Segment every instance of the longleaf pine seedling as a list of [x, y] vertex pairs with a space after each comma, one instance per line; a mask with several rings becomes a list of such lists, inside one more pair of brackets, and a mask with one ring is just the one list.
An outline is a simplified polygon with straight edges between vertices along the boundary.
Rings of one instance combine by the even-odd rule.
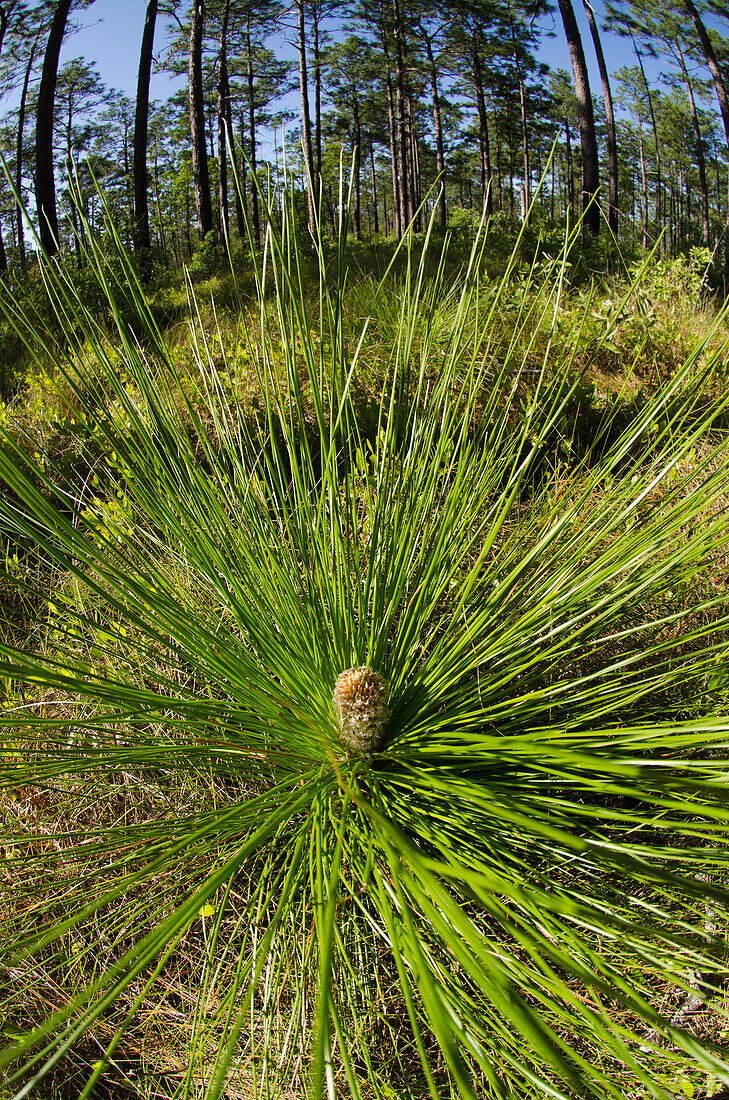
[[480, 279], [481, 237], [458, 283], [448, 287], [444, 257], [430, 280], [410, 238], [402, 246], [403, 275], [386, 274], [371, 300], [399, 310], [395, 342], [373, 362], [366, 323], [354, 340], [346, 324], [345, 224], [333, 260], [318, 239], [319, 288], [308, 286], [288, 200], [273, 210], [257, 268], [258, 307], [242, 314], [236, 362], [216, 330], [200, 323], [191, 287], [190, 338], [197, 374], [183, 377], [121, 249], [113, 261], [89, 231], [88, 257], [115, 331], [87, 310], [62, 266], [42, 265], [65, 347], [51, 346], [5, 294], [2, 310], [43, 366], [55, 356], [58, 387], [88, 438], [86, 469], [65, 480], [7, 428], [0, 454], [3, 587], [23, 592], [25, 615], [2, 642], [4, 850], [2, 1060], [9, 1095], [143, 1096], [579, 1098], [670, 1097], [707, 1077], [729, 1084], [729, 1066], [713, 1036], [676, 1016], [698, 973], [707, 1012], [721, 1013], [726, 964], [706, 923], [706, 905], [723, 915], [727, 901], [726, 604], [720, 577], [729, 549], [726, 407], [705, 338], [678, 372], [623, 422], [596, 415], [593, 442], [569, 463], [557, 457], [578, 379], [557, 325], [570, 249], [514, 286], [517, 253], [498, 286]]

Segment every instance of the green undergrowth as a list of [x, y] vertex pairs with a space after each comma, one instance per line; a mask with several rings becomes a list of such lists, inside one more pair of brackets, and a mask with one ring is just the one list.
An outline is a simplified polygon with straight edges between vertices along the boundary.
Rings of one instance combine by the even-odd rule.
[[[527, 268], [518, 247], [500, 280], [483, 276], [487, 234], [454, 279], [442, 241], [401, 250], [391, 271], [352, 279], [343, 224], [337, 253], [301, 251], [287, 219], [268, 228], [253, 299], [233, 313], [188, 283], [186, 329], [163, 328], [121, 250], [111, 263], [89, 232], [89, 267], [106, 310], [92, 309], [62, 265], [43, 269], [63, 344], [38, 329], [20, 301], [4, 298], [4, 314], [35, 359], [23, 393], [3, 410], [0, 592], [2, 899], [1, 1065], [7, 1097], [352, 1098], [359, 1100], [705, 1097], [728, 1083], [725, 918], [729, 893], [727, 826], [729, 467], [725, 387], [726, 317], [700, 301], [698, 267], [647, 264], [607, 290], [569, 283], [573, 239]], [[356, 686], [363, 669], [388, 697], [376, 714]], [[366, 753], [352, 747], [343, 715], [376, 731]], [[684, 1021], [679, 1010], [698, 982], [702, 1008]]]
[[[713, 333], [702, 355], [705, 362], [724, 341], [726, 326], [715, 327], [716, 310], [704, 285], [705, 258], [698, 249], [690, 258], [651, 262], [610, 285], [569, 286], [569, 261], [561, 267], [562, 287], [552, 309], [548, 304], [554, 289], [543, 271], [554, 270], [544, 258], [535, 266], [515, 262], [505, 279], [479, 278], [464, 331], [477, 330], [479, 313], [499, 301], [483, 348], [463, 340], [464, 370], [474, 353], [490, 360], [493, 376], [509, 366], [518, 380], [520, 405], [514, 404], [514, 415], [524, 415], [543, 371], [570, 377], [572, 391], [548, 444], [553, 465], [572, 466], [593, 448], [602, 423], [611, 421], [613, 435], [638, 416], [652, 392], [673, 376], [708, 331]], [[267, 288], [264, 309], [251, 304], [250, 288], [243, 294], [239, 277], [216, 277], [195, 286], [194, 308], [189, 309], [193, 283], [167, 294], [168, 312], [151, 302], [150, 309], [170, 367], [170, 384], [179, 389], [179, 404], [191, 399], [196, 413], [206, 419], [206, 382], [201, 371], [201, 347], [235, 413], [251, 427], [265, 402], [260, 383], [265, 329], [277, 323], [275, 289]], [[449, 348], [454, 316], [458, 313], [463, 265], [456, 265], [456, 274], [424, 273], [417, 292], [417, 313], [410, 319], [404, 344], [402, 317], [413, 310], [411, 277], [384, 269], [384, 283], [363, 273], [347, 253], [346, 280], [339, 294], [342, 314], [339, 336], [350, 356], [358, 347], [358, 371], [352, 387], [360, 423], [369, 435], [376, 430], [383, 393], [403, 354], [414, 360], [426, 348], [427, 359], [418, 366], [434, 379]], [[114, 461], [105, 451], [103, 428], [55, 365], [75, 343], [59, 342], [58, 334], [68, 330], [60, 319], [44, 327], [21, 295], [15, 306], [21, 317], [6, 320], [32, 357], [14, 398], [0, 404], [0, 424], [54, 474], [57, 484], [81, 493], [99, 484], [99, 471]], [[117, 360], [119, 377], [133, 394], [134, 378], [126, 377], [123, 356], [112, 330], [103, 285], [78, 294], [85, 307], [100, 325], [108, 356]], [[147, 323], [132, 295], [125, 291], [118, 315], [138, 338]], [[285, 377], [287, 348], [281, 343], [265, 348]], [[316, 285], [309, 257], [301, 292], [312, 297]], [[325, 335], [313, 330], [308, 337], [315, 343], [322, 338], [322, 355], [338, 354]], [[724, 385], [725, 360], [713, 356], [715, 385]], [[86, 353], [83, 342], [72, 352], [82, 363]], [[77, 291], [77, 272], [64, 273]], [[112, 283], [116, 288], [122, 276], [114, 267]], [[95, 277], [92, 267], [84, 276], [87, 284]], [[326, 270], [331, 281], [333, 262], [329, 256]], [[302, 357], [301, 341], [292, 354]]]

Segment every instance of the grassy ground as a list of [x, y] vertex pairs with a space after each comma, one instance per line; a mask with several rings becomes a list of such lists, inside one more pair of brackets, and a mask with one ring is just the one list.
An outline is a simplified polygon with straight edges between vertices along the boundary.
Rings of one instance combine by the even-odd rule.
[[[8, 946], [0, 1012], [9, 1051], [7, 1096], [194, 1097], [304, 1096], [307, 1090], [359, 1097], [713, 1096], [727, 1080], [725, 991], [727, 607], [725, 320], [705, 295], [697, 263], [656, 264], [605, 284], [569, 285], [565, 263], [537, 272], [517, 264], [502, 278], [440, 270], [437, 257], [379, 282], [367, 274], [326, 290], [280, 262], [255, 301], [207, 300], [205, 284], [191, 297], [189, 323], [158, 330], [129, 282], [127, 299], [143, 321], [115, 334], [59, 283], [57, 308], [78, 326], [55, 370], [31, 322], [37, 361], [3, 410], [6, 561], [2, 576], [4, 751], [1, 927]], [[337, 672], [367, 663], [388, 676], [392, 715], [386, 745], [370, 759], [343, 753], [330, 700]], [[697, 972], [714, 996], [679, 1026], [672, 1025]]]

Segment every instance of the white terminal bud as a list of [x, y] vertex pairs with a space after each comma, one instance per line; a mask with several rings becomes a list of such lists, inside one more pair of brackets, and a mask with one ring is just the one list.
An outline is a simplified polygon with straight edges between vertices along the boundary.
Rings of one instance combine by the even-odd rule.
[[337, 678], [334, 689], [333, 702], [339, 725], [341, 742], [349, 749], [364, 754], [374, 752], [382, 743], [390, 713], [387, 705], [388, 695], [388, 684], [380, 674], [368, 666], [345, 670]]

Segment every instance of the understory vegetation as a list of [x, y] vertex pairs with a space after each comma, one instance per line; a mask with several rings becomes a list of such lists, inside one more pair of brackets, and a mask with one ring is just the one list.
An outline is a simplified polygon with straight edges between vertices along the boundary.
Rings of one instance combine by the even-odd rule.
[[24, 374], [2, 404], [0, 621], [2, 863], [0, 1021], [5, 1097], [336, 1098], [708, 1098], [729, 1085], [726, 932], [729, 875], [727, 783], [729, 481], [726, 313], [707, 297], [703, 253], [671, 261], [652, 258], [603, 282], [578, 277], [579, 231], [529, 261], [520, 242], [500, 275], [490, 271], [488, 233], [459, 258], [460, 242], [407, 238], [377, 277], [366, 256], [349, 259], [345, 224], [335, 248], [301, 248], [286, 206], [247, 269], [167, 288], [165, 302], [145, 295], [110, 224], [104, 245], [85, 227], [93, 296], [60, 261], [40, 264], [50, 312], [3, 294], [4, 333], [23, 349]]

